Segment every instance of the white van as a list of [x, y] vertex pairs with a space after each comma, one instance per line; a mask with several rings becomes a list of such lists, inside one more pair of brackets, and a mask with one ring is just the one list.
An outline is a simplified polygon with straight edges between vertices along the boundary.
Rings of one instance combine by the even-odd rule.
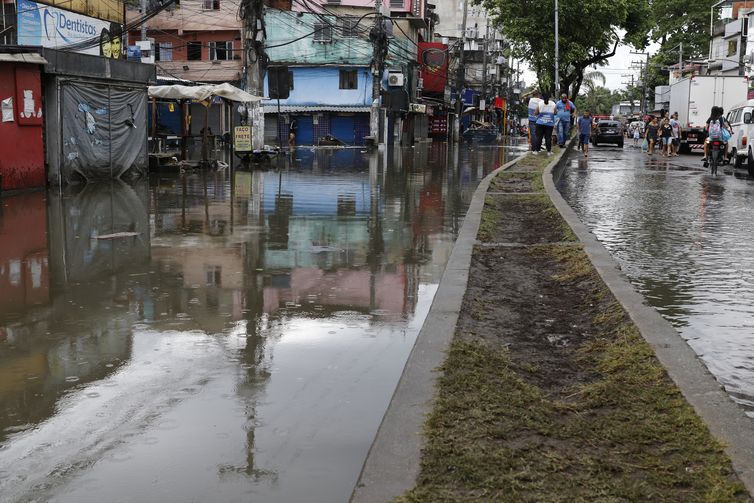
[[735, 168], [742, 169], [745, 162], [750, 174], [754, 175], [754, 145], [751, 144], [754, 142], [754, 100], [748, 100], [746, 102], [736, 105], [727, 113], [726, 118], [733, 130], [733, 136], [729, 142], [729, 148], [731, 156], [735, 163]]

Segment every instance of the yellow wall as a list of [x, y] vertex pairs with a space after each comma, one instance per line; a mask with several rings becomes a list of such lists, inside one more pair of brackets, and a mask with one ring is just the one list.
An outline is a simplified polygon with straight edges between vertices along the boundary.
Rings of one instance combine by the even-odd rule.
[[39, 3], [42, 3], [55, 6], [59, 8], [101, 19], [115, 22], [121, 24], [125, 24], [124, 13], [124, 5], [122, 0], [44, 0]]

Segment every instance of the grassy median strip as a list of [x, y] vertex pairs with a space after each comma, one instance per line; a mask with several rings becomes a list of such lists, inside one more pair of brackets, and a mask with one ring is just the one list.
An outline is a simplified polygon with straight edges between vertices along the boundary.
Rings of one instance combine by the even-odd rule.
[[[750, 501], [750, 497], [736, 477], [726, 455], [665, 372], [652, 351], [597, 274], [580, 245], [540, 241], [538, 226], [517, 227], [517, 242], [534, 244], [518, 247], [475, 248], [464, 303], [439, 384], [439, 393], [426, 426], [426, 442], [417, 487], [397, 500], [405, 502], [505, 501], [516, 502], [595, 501], [626, 501], [699, 502]], [[542, 219], [548, 218], [544, 207], [536, 205]], [[507, 218], [497, 218], [496, 226], [507, 226]]]

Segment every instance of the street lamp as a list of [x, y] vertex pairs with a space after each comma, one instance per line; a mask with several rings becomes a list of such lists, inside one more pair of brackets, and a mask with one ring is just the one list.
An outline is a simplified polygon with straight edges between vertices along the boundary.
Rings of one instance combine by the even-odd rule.
[[555, 39], [555, 51], [554, 58], [555, 66], [554, 70], [555, 74], [555, 78], [554, 87], [555, 95], [557, 95], [559, 91], [559, 20], [558, 15], [559, 13], [558, 0], [554, 0], [555, 10], [554, 9]]

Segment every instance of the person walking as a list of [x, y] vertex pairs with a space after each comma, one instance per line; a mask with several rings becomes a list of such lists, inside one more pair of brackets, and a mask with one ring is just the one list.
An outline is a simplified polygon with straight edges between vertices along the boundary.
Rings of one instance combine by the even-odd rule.
[[579, 118], [577, 124], [579, 132], [579, 143], [584, 153], [584, 157], [588, 157], [589, 146], [592, 126], [592, 119], [589, 111], [584, 111], [583, 116]]
[[288, 140], [289, 146], [295, 146], [296, 144], [297, 124], [295, 119], [291, 119], [289, 127], [289, 138]]
[[575, 115], [576, 111], [575, 105], [570, 101], [565, 93], [561, 95], [561, 100], [557, 102], [556, 106], [557, 118], [558, 119], [557, 128], [558, 145], [563, 148], [569, 137], [572, 114]]
[[640, 148], [640, 143], [641, 135], [639, 127], [635, 126], [633, 129], [633, 146], [638, 148], [639, 146]]
[[534, 145], [534, 154], [538, 154], [544, 139], [546, 145], [547, 155], [552, 155], [552, 135], [556, 112], [556, 105], [545, 92], [542, 96], [542, 102], [537, 109], [536, 128], [536, 141]]
[[679, 156], [681, 136], [682, 132], [682, 128], [679, 120], [678, 119], [678, 114], [676, 111], [671, 117], [670, 121], [670, 125], [672, 129], [672, 156]]
[[662, 140], [661, 155], [664, 156], [668, 156], [668, 157], [672, 155], [672, 128], [669, 119], [665, 118], [662, 122], [660, 130], [660, 135]]
[[536, 141], [536, 131], [537, 111], [542, 101], [540, 97], [541, 95], [539, 91], [535, 90], [532, 94], [527, 106], [528, 110], [528, 120], [529, 142], [530, 146], [533, 152]]
[[659, 129], [659, 126], [656, 118], [652, 117], [646, 128], [645, 134], [645, 138], [648, 142], [648, 146], [647, 155], [654, 155], [654, 147], [657, 141]]

